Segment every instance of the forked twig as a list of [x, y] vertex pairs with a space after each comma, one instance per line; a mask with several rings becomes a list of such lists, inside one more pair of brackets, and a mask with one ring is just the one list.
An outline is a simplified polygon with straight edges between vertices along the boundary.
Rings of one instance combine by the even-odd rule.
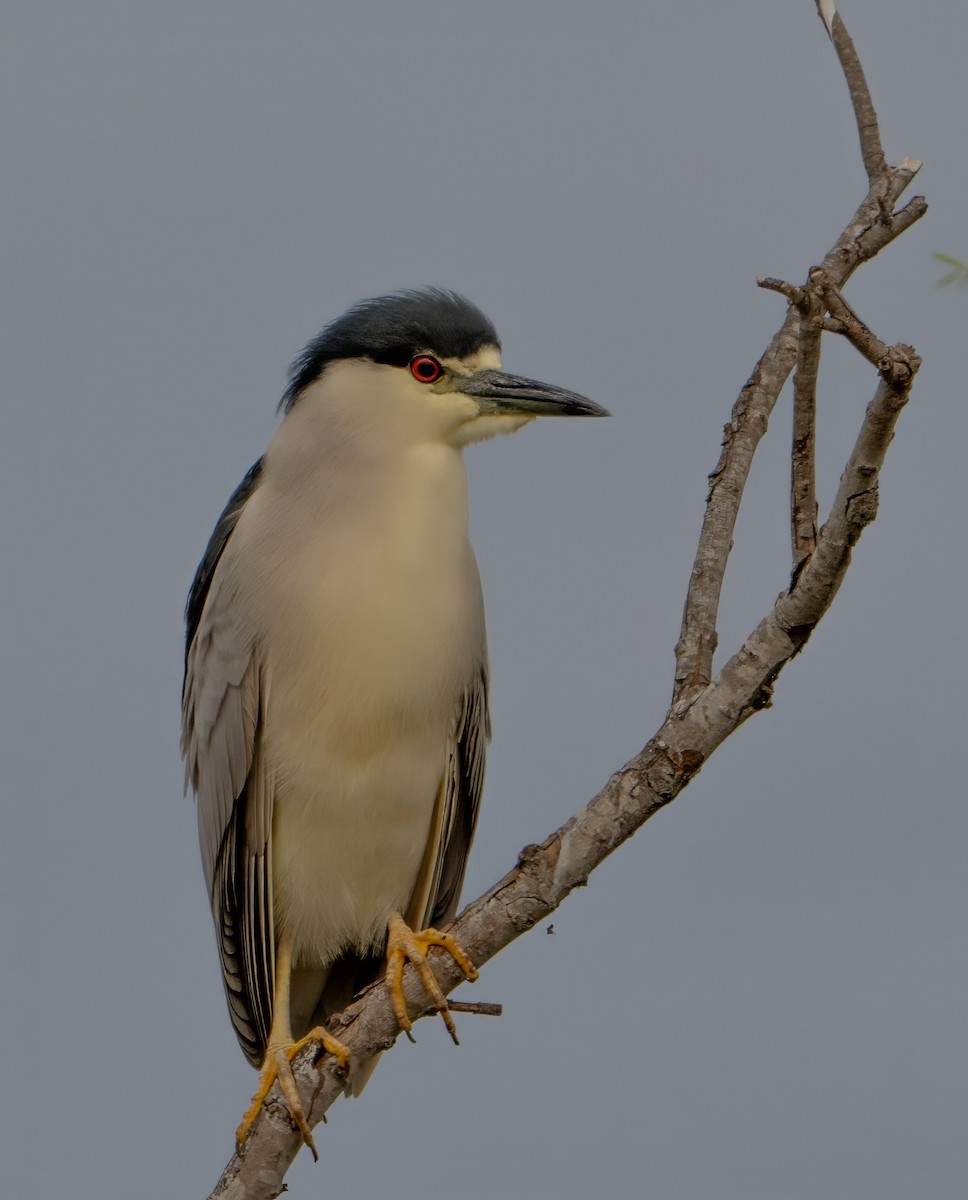
[[880, 369], [890, 353], [888, 346], [875, 335], [860, 319], [835, 285], [822, 270], [816, 269], [816, 286], [823, 305], [830, 317], [837, 324], [837, 332], [848, 339], [851, 343], [871, 364]]
[[[679, 711], [691, 704], [712, 679], [720, 597], [738, 511], [754, 454], [784, 384], [799, 357], [800, 314], [792, 307], [734, 404], [730, 421], [726, 424], [720, 460], [711, 475], [705, 515], [687, 593], [676, 654], [674, 701]], [[856, 268], [884, 248], [927, 211], [925, 198], [916, 196], [904, 207], [894, 212], [896, 203], [921, 166], [917, 160], [905, 159], [896, 167], [889, 167], [884, 160], [875, 113], [863, 71], [843, 22], [831, 0], [815, 0], [833, 42], [846, 78], [870, 186], [865, 197], [823, 260], [822, 268], [833, 287], [842, 288]], [[796, 306], [800, 290], [776, 280], [761, 280], [759, 285], [783, 292]]]

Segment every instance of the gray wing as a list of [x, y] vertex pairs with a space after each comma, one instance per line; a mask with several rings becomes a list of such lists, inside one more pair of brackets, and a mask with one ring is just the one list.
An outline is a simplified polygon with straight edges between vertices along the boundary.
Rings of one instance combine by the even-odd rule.
[[252, 465], [231, 497], [220, 516], [192, 582], [186, 604], [185, 677], [183, 681], [183, 694], [188, 671], [188, 660], [192, 643], [195, 637], [215, 571], [230, 537], [237, 524], [246, 502], [256, 489], [261, 477], [264, 459], [260, 458]]
[[262, 751], [262, 681], [257, 649], [239, 628], [220, 564], [245, 504], [259, 484], [261, 460], [248, 473], [220, 517], [192, 585], [186, 608], [186, 652], [182, 702], [182, 750], [186, 764], [186, 782], [195, 790], [203, 866], [214, 917], [226, 995], [233, 1025], [247, 1059], [259, 1066], [271, 1026], [274, 947], [271, 882], [271, 843], [272, 794], [266, 779]]
[[456, 913], [478, 815], [483, 786], [486, 749], [490, 734], [488, 699], [488, 667], [485, 653], [479, 674], [464, 695], [448, 758], [448, 766], [442, 786], [442, 818], [428, 906], [427, 924], [436, 926], [450, 921]]

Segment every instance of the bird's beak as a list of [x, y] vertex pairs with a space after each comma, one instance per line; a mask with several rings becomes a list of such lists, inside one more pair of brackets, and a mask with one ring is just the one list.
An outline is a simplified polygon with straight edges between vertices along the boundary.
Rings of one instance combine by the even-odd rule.
[[454, 390], [476, 398], [482, 413], [507, 415], [538, 416], [577, 416], [606, 417], [611, 415], [606, 409], [587, 398], [562, 388], [492, 369], [488, 369], [458, 378], [454, 384]]

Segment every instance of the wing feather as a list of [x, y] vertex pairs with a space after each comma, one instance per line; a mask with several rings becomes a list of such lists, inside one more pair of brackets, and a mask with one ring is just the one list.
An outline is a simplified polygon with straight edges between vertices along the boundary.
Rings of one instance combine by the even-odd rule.
[[463, 695], [461, 707], [449, 747], [447, 767], [442, 785], [439, 833], [436, 839], [436, 853], [424, 924], [437, 925], [450, 921], [456, 913], [478, 815], [483, 786], [486, 749], [490, 734], [488, 699], [488, 668], [485, 654], [479, 673]]
[[220, 565], [245, 504], [258, 485], [262, 460], [252, 467], [220, 517], [192, 585], [186, 609], [186, 651], [182, 717], [182, 748], [186, 764], [186, 782], [195, 790], [203, 867], [212, 907], [229, 1012], [244, 1054], [255, 1066], [260, 1064], [271, 1027], [274, 956], [271, 837], [272, 795], [262, 751], [262, 737], [265, 681], [254, 641], [240, 629]]

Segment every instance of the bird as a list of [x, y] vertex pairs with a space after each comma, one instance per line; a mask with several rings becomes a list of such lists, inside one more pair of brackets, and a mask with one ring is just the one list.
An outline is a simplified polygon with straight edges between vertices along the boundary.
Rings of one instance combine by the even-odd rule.
[[478, 815], [490, 729], [486, 633], [480, 577], [469, 539], [465, 446], [517, 430], [540, 416], [608, 416], [606, 409], [577, 393], [504, 372], [497, 329], [481, 310], [454, 291], [424, 287], [360, 301], [325, 327], [292, 364], [276, 432], [220, 513], [187, 598], [181, 744], [187, 785], [196, 797], [200, 848], [230, 1017], [244, 1056], [261, 1071], [259, 1085], [236, 1136], [243, 1146], [274, 1083], [278, 1083], [303, 1142], [317, 1155], [290, 1065], [300, 1047], [314, 1040], [348, 1069], [348, 1050], [325, 1027], [326, 1020], [383, 973], [399, 1027], [411, 1034], [401, 975], [410, 960], [456, 1041], [453, 1019], [427, 960], [428, 949], [442, 945], [471, 980], [477, 969], [451, 934], [438, 930], [455, 915]]

